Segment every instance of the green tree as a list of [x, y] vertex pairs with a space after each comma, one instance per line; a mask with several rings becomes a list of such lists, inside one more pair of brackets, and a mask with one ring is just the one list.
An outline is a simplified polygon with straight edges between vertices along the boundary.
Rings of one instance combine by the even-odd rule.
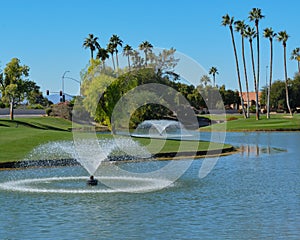
[[217, 68], [215, 67], [211, 67], [209, 71], [209, 74], [213, 76], [213, 85], [215, 88], [215, 78], [216, 74], [219, 74]]
[[300, 75], [300, 49], [299, 47], [294, 49], [292, 50], [294, 51], [292, 51], [290, 59], [292, 60], [296, 60], [298, 65], [298, 72]]
[[38, 90], [38, 88], [34, 82], [28, 80], [27, 78], [29, 75], [29, 67], [25, 65], [20, 65], [20, 60], [17, 58], [13, 58], [6, 66], [3, 72], [0, 76], [0, 88], [2, 95], [2, 100], [10, 104], [10, 119], [13, 120], [14, 118], [14, 109], [16, 105], [17, 105], [32, 94]]
[[150, 42], [146, 41], [142, 42], [139, 46], [139, 49], [143, 51], [144, 51], [145, 57], [145, 64], [147, 67], [148, 55], [151, 51], [152, 53], [153, 46]]
[[115, 69], [114, 55], [115, 49], [114, 44], [110, 42], [111, 43], [108, 43], [107, 47], [107, 51], [111, 54], [113, 66], [114, 71]]
[[227, 26], [229, 26], [234, 52], [236, 64], [236, 69], [238, 80], [239, 89], [241, 106], [242, 106], [242, 111], [245, 118], [247, 117], [245, 110], [244, 103], [242, 96], [242, 88], [240, 75], [238, 58], [237, 53], [234, 36], [233, 31], [233, 26], [232, 26], [234, 22], [234, 17], [231, 17], [227, 14], [222, 17], [222, 25], [226, 27]]
[[249, 20], [255, 22], [257, 42], [257, 64], [256, 89], [256, 120], [259, 120], [259, 109], [258, 102], [259, 100], [258, 95], [259, 89], [260, 71], [260, 52], [259, 33], [259, 20], [265, 17], [261, 14], [261, 9], [257, 8], [253, 8], [251, 12], [250, 10], [249, 16]]
[[114, 34], [110, 39], [110, 42], [114, 50], [112, 51], [115, 52], [116, 59], [116, 63], [117, 69], [119, 68], [118, 53], [118, 46], [122, 47], [122, 45], [123, 41], [120, 38], [120, 37]]
[[292, 113], [291, 108], [289, 102], [289, 98], [288, 81], [287, 67], [286, 62], [286, 43], [289, 37], [289, 35], [285, 32], [287, 31], [280, 31], [279, 33], [278, 31], [277, 40], [280, 42], [282, 42], [284, 51], [284, 65], [285, 81], [286, 99], [286, 101], [287, 107], [291, 116], [292, 116]]
[[247, 27], [248, 26], [244, 23], [245, 22], [240, 20], [235, 22], [235, 30], [241, 34], [242, 44], [242, 57], [244, 70], [244, 74], [246, 86], [247, 105], [247, 116], [249, 119], [250, 115], [249, 109], [250, 107], [249, 90], [248, 78], [247, 73], [246, 62], [245, 57], [245, 53], [244, 40], [246, 33], [245, 35], [245, 31]]
[[140, 55], [139, 51], [135, 50], [133, 50], [131, 56], [131, 57], [133, 68], [139, 69], [140, 68], [143, 66], [144, 60]]
[[104, 70], [105, 68], [105, 63], [106, 59], [110, 58], [109, 57], [109, 55], [107, 49], [103, 48], [99, 48], [98, 51], [96, 58], [101, 60], [103, 65]]
[[83, 45], [83, 46], [85, 49], [89, 48], [91, 52], [91, 59], [93, 59], [93, 53], [96, 49], [97, 48], [99, 49], [100, 48], [100, 44], [98, 42], [98, 37], [94, 37], [94, 35], [93, 34], [89, 34], [87, 38], [85, 38]]
[[124, 46], [123, 51], [123, 55], [127, 57], [128, 63], [129, 72], [131, 70], [130, 61], [130, 56], [132, 55], [133, 49], [130, 45], [128, 45], [128, 44]]
[[[285, 87], [285, 83], [282, 81], [277, 80], [272, 83], [272, 91], [270, 95], [270, 107], [274, 109], [280, 109], [286, 107]], [[262, 99], [266, 99], [266, 90], [265, 88], [263, 92], [262, 90]]]
[[176, 77], [176, 73], [174, 73], [174, 69], [176, 66], [179, 60], [180, 59], [175, 58], [174, 53], [175, 55], [176, 49], [172, 48], [168, 49], [164, 49], [156, 55], [153, 52], [149, 54], [150, 56], [151, 63], [149, 66], [153, 67], [158, 72], [166, 73], [173, 76], [175, 79]]
[[270, 116], [270, 101], [271, 87], [272, 83], [273, 67], [273, 39], [276, 35], [273, 30], [272, 28], [265, 28], [264, 31], [264, 37], [269, 39], [270, 43], [270, 64], [269, 83], [267, 91], [267, 104], [266, 102], [267, 108], [267, 117], [269, 120]]

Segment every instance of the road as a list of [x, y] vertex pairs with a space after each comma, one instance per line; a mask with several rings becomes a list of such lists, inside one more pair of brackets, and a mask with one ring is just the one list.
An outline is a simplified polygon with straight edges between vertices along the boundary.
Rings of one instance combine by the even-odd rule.
[[[45, 115], [45, 110], [43, 109], [15, 109], [14, 112], [14, 117], [36, 117], [40, 116]], [[9, 110], [8, 108], [3, 108], [5, 109], [0, 109], [0, 118], [8, 118], [10, 117]]]

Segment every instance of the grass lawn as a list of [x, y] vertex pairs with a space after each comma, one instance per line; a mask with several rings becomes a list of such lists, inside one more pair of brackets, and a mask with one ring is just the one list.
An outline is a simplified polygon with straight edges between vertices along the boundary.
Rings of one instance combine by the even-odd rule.
[[[295, 114], [292, 118], [288, 115], [284, 114], [277, 114], [271, 115], [271, 119], [266, 119], [266, 115], [261, 115], [260, 117], [261, 119], [257, 121], [253, 113], [250, 118], [246, 119], [239, 115], [227, 115], [225, 119], [232, 119], [236, 118], [236, 120], [230, 120], [225, 123], [217, 124], [213, 125], [213, 130], [218, 131], [224, 129], [224, 124], [226, 124], [226, 131], [300, 131], [300, 114]], [[204, 127], [199, 130], [205, 131], [209, 131], [212, 129], [209, 125], [209, 127]]]
[[[18, 161], [24, 159], [25, 156], [37, 146], [51, 141], [68, 140], [72, 140], [73, 136], [70, 130], [72, 126], [72, 122], [63, 119], [48, 117], [36, 117], [34, 118], [18, 118], [13, 121], [5, 119], [0, 119], [0, 162]], [[209, 142], [167, 140], [167, 141], [156, 139], [135, 138], [135, 140], [146, 146], [151, 153], [157, 153], [158, 148], [160, 153], [176, 152], [179, 151], [183, 152], [196, 151], [206, 151], [210, 146], [210, 150], [222, 149], [224, 144], [212, 143], [209, 146]], [[113, 136], [109, 134], [97, 134], [98, 138], [110, 138]], [[226, 144], [224, 147], [229, 148], [232, 146]]]
[[35, 147], [41, 144], [46, 143], [50, 141], [63, 140], [72, 140], [72, 133], [67, 129], [71, 127], [71, 122], [63, 119], [39, 117], [40, 118], [25, 118], [17, 119], [13, 121], [2, 119], [0, 119], [0, 162], [16, 161], [22, 159]]

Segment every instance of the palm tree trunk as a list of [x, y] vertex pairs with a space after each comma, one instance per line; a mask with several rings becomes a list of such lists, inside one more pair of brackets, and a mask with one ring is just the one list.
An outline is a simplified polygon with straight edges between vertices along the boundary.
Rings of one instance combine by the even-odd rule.
[[255, 93], [257, 92], [257, 83], [256, 78], [255, 67], [254, 56], [253, 49], [252, 40], [249, 41], [250, 45], [251, 59], [252, 65], [253, 77], [254, 81]]
[[119, 65], [118, 56], [118, 52], [116, 50], [115, 55], [116, 53], [116, 59], [117, 69], [119, 69]]
[[115, 71], [115, 66], [114, 57], [113, 53], [111, 53], [112, 58], [113, 68]]
[[215, 88], [215, 74], [213, 74], [213, 85]]
[[145, 51], [145, 66], [147, 66], [147, 51]]
[[258, 96], [259, 86], [260, 70], [260, 57], [259, 40], [259, 33], [258, 22], [256, 22], [257, 41], [257, 78], [256, 85], [257, 85], [255, 90], [256, 94], [256, 120], [259, 120], [259, 107], [258, 103], [259, 99]]
[[91, 52], [91, 59], [93, 59], [93, 50], [91, 49], [90, 48]]
[[267, 100], [267, 119], [271, 118], [270, 117], [270, 98], [271, 90], [272, 78], [272, 74], [273, 58], [273, 42], [271, 38], [270, 40], [270, 74], [269, 72], [270, 76], [268, 89]]
[[298, 72], [300, 75], [300, 61], [298, 59]]
[[240, 99], [242, 108], [242, 112], [244, 116], [244, 118], [247, 118], [245, 111], [243, 98], [242, 95], [242, 88], [239, 69], [238, 59], [235, 43], [234, 37], [233, 30], [232, 26], [228, 27], [230, 28], [231, 35], [233, 47], [234, 48], [234, 52], [236, 64], [236, 68], [238, 80], [240, 95]]
[[242, 55], [244, 70], [245, 80], [246, 86], [247, 102], [247, 118], [251, 117], [250, 116], [250, 112], [249, 109], [250, 105], [249, 96], [249, 90], [248, 81], [247, 74], [246, 63], [244, 51], [244, 38], [242, 35]]
[[288, 103], [286, 103], [290, 114], [292, 117], [292, 113], [289, 102], [288, 84], [287, 68], [286, 63], [286, 47], [284, 44], [284, 65], [285, 77], [286, 97], [286, 102]]
[[131, 69], [130, 62], [130, 58], [128, 54], [127, 56], [128, 60], [127, 58], [128, 62], [129, 72]]

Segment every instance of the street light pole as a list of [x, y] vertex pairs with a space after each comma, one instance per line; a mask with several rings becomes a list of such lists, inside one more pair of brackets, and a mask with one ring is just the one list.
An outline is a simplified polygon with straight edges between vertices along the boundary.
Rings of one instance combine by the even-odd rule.
[[65, 74], [71, 71], [65, 71], [62, 77], [62, 102], [66, 101], [65, 100], [64, 89], [64, 82]]
[[79, 83], [80, 87], [80, 97], [81, 95], [81, 81], [78, 80], [70, 77], [64, 77], [64, 78], [72, 80], [78, 83]]

